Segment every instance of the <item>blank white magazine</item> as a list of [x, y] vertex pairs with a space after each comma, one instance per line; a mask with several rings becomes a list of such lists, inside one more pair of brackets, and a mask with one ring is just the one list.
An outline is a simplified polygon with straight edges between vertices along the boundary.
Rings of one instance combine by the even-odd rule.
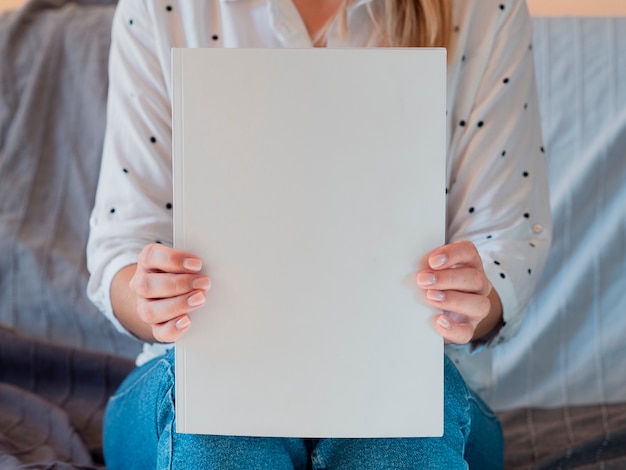
[[443, 433], [443, 341], [433, 328], [433, 311], [425, 302], [414, 278], [427, 253], [445, 242], [446, 55], [443, 49], [173, 49], [173, 112], [174, 232], [175, 246], [199, 256], [212, 283], [205, 306], [192, 313], [192, 327], [176, 345], [176, 424], [178, 432], [224, 435], [312, 437], [406, 437], [439, 436]]

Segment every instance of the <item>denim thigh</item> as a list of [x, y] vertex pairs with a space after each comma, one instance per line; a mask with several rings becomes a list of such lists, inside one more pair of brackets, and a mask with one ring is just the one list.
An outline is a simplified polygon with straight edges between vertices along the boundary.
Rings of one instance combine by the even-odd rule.
[[445, 417], [443, 438], [395, 439], [318, 439], [314, 440], [242, 437], [179, 434], [175, 432], [174, 387], [174, 353], [171, 351], [164, 356], [157, 358], [138, 368], [129, 375], [109, 402], [105, 415], [104, 448], [106, 462], [109, 470], [133, 468], [141, 469], [168, 468], [281, 469], [306, 469], [308, 463], [315, 468], [369, 469], [392, 468], [465, 469], [496, 470], [502, 468], [503, 450], [502, 432], [497, 417], [480, 398], [468, 388], [453, 363], [445, 357]]
[[469, 389], [452, 361], [446, 355], [444, 374], [444, 437], [430, 438], [362, 439], [320, 439], [312, 452], [313, 468], [321, 470], [334, 468], [359, 470], [391, 468], [396, 469], [428, 469], [457, 470], [469, 469], [488, 470], [498, 470], [502, 468], [502, 436], [498, 419], [479, 397]]
[[287, 469], [307, 469], [308, 453], [304, 439], [219, 436], [177, 433], [175, 428], [174, 373], [174, 350], [161, 357], [157, 358], [134, 370], [121, 385], [115, 395], [109, 400], [104, 419], [104, 449], [106, 466], [109, 470], [124, 469], [239, 469], [243, 470], [258, 469], [276, 470]]

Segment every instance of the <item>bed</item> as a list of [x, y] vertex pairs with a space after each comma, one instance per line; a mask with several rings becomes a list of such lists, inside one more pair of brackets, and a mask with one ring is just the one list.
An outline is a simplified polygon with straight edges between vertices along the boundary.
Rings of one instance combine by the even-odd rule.
[[[0, 468], [104, 469], [101, 444], [102, 414], [107, 398], [131, 368], [140, 346], [134, 339], [118, 334], [86, 298], [85, 246], [99, 166], [105, 115], [108, 47], [115, 0], [32, 0], [18, 10], [0, 15]], [[626, 17], [536, 17], [533, 43], [551, 185], [551, 202], [555, 224], [553, 247], [541, 285], [519, 337], [473, 359], [491, 364], [490, 385], [479, 391], [501, 416], [506, 438], [506, 469], [626, 469], [626, 259], [626, 39]]]

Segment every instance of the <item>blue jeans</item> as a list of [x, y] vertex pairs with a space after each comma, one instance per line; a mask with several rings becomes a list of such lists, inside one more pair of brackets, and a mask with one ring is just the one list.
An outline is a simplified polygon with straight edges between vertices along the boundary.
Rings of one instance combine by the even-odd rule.
[[104, 423], [104, 452], [108, 469], [240, 469], [244, 470], [321, 469], [439, 469], [452, 470], [469, 468], [483, 470], [502, 469], [503, 443], [500, 425], [497, 418], [478, 396], [469, 389], [451, 361], [445, 357], [445, 387], [444, 436], [440, 438], [342, 439], [267, 438], [180, 434], [175, 432], [174, 390], [174, 350], [134, 370], [122, 384], [107, 406]]

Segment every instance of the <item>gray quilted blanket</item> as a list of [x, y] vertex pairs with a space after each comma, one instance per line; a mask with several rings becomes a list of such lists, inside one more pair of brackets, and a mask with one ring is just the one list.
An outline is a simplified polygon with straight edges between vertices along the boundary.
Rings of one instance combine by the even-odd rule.
[[18, 330], [20, 334], [0, 327], [0, 468], [95, 468], [103, 465], [101, 451], [101, 422], [104, 406], [109, 396], [133, 365], [127, 358], [134, 357], [140, 347], [135, 341], [116, 332], [87, 299], [85, 293], [87, 277], [85, 250], [89, 215], [96, 187], [106, 114], [107, 67], [110, 30], [115, 1], [32, 0], [23, 9], [0, 16], [0, 324]]
[[32, 0], [21, 10], [0, 17], [0, 321], [34, 337], [85, 349], [134, 357], [138, 350], [137, 342], [117, 333], [86, 297], [85, 290], [88, 274], [86, 269], [85, 250], [89, 216], [94, 197], [99, 168], [106, 113], [107, 67], [111, 22], [115, 2], [111, 0]]
[[103, 468], [101, 431], [104, 408], [108, 399], [126, 375], [134, 366], [134, 362], [120, 357], [60, 346], [41, 341], [34, 341], [8, 329], [0, 328], [0, 468], [4, 470], [23, 468], [69, 469], [78, 468]]

